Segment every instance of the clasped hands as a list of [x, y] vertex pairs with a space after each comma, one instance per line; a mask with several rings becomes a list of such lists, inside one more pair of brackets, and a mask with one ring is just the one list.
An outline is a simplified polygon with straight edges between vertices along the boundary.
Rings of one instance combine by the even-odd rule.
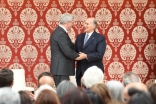
[[87, 54], [80, 52], [79, 53], [79, 57], [78, 57], [74, 60], [78, 60], [87, 59]]

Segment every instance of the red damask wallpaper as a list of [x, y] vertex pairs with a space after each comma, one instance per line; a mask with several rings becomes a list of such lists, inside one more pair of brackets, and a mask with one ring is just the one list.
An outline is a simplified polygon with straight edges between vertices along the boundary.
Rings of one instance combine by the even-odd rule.
[[127, 71], [132, 71], [138, 74], [143, 82], [147, 84], [153, 82], [156, 77], [156, 0], [1, 0], [0, 3], [0, 67], [8, 67], [12, 69], [17, 68], [19, 69], [24, 68], [26, 72], [26, 78], [27, 86], [37, 87], [37, 83], [36, 79], [39, 74], [44, 71], [49, 71], [50, 61], [50, 47], [49, 40], [51, 33], [58, 25], [61, 14], [67, 12], [72, 13], [75, 17], [75, 25], [69, 34], [73, 42], [76, 36], [83, 31], [83, 21], [89, 17], [95, 17], [98, 21], [99, 25], [97, 31], [104, 35], [107, 40], [107, 49], [105, 54], [103, 58], [103, 62], [105, 66], [105, 82], [111, 79], [115, 79], [121, 81], [123, 73]]

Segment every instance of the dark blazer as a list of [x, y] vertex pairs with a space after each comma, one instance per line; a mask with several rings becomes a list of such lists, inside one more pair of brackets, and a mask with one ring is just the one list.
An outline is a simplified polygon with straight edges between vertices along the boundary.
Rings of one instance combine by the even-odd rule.
[[71, 39], [70, 39], [68, 34], [66, 32], [62, 27], [58, 26], [53, 32], [51, 35], [50, 39], [51, 53], [51, 63], [50, 72], [54, 75], [75, 75], [75, 58], [79, 56], [78, 55], [75, 51], [75, 47], [74, 43], [72, 43]]
[[104, 67], [103, 68], [103, 63], [102, 63], [104, 52], [105, 54], [106, 44], [105, 37], [102, 35], [94, 31], [89, 39], [85, 45], [86, 46], [83, 46], [85, 35], [86, 33], [79, 34], [76, 39], [75, 47], [77, 52], [82, 52], [86, 54], [87, 54], [88, 58], [87, 56], [88, 59], [84, 59], [80, 61], [77, 61], [76, 74], [76, 78], [81, 72], [82, 74], [83, 75], [87, 68], [88, 68], [94, 65], [98, 67], [103, 71]]

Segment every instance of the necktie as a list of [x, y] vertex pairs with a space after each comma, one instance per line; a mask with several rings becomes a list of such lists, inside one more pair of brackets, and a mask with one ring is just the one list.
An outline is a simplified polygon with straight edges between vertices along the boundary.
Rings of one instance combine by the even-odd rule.
[[87, 33], [84, 40], [84, 46], [88, 40], [89, 36]]

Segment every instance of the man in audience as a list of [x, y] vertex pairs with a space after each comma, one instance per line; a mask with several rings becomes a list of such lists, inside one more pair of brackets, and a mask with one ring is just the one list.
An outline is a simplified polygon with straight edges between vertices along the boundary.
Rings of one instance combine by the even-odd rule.
[[13, 85], [13, 71], [11, 70], [6, 68], [2, 68], [0, 71], [0, 88], [3, 87], [12, 87]]
[[95, 84], [102, 83], [103, 83], [104, 77], [104, 75], [101, 69], [96, 66], [92, 66], [88, 68], [85, 72], [83, 76], [84, 83], [86, 88], [86, 92], [88, 92], [90, 87]]
[[47, 84], [54, 88], [55, 88], [55, 84], [53, 76], [50, 72], [45, 72], [41, 73], [38, 77], [38, 87], [40, 87], [40, 85]]
[[[38, 88], [42, 85], [47, 84], [51, 86], [51, 87], [55, 89], [55, 83], [53, 77], [53, 75], [49, 72], [42, 72], [38, 77]], [[34, 100], [34, 94], [33, 94], [29, 92], [27, 92], [32, 100]]]
[[122, 82], [124, 86], [125, 86], [130, 83], [135, 82], [141, 82], [141, 81], [140, 77], [136, 74], [132, 72], [129, 71], [125, 73], [123, 77], [123, 81]]
[[125, 86], [125, 87], [123, 91], [123, 97], [125, 102], [128, 102], [130, 98], [130, 94], [129, 96], [128, 91], [130, 88], [134, 88], [138, 90], [143, 91], [147, 93], [148, 91], [147, 86], [144, 84], [140, 82], [134, 82], [132, 83], [131, 83]]
[[20, 97], [19, 93], [14, 91], [9, 87], [2, 87], [4, 88], [0, 88], [0, 104], [20, 104]]

